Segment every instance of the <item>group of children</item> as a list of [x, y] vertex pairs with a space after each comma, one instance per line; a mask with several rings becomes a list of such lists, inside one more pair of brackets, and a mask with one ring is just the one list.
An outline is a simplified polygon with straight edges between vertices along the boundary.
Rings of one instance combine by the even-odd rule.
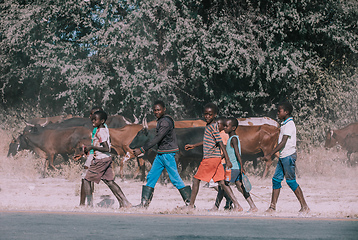
[[[249, 193], [244, 186], [242, 180], [245, 172], [241, 157], [240, 137], [235, 132], [239, 122], [235, 117], [223, 118], [217, 118], [218, 109], [215, 104], [209, 103], [204, 106], [204, 117], [206, 125], [202, 142], [186, 145], [184, 149], [189, 150], [203, 144], [203, 158], [193, 178], [192, 187], [185, 185], [178, 172], [175, 160], [175, 155], [179, 150], [175, 130], [175, 124], [173, 119], [165, 114], [166, 108], [163, 101], [156, 101], [153, 105], [153, 112], [157, 119], [156, 136], [142, 147], [133, 149], [133, 155], [138, 156], [144, 153], [154, 146], [158, 146], [157, 155], [147, 176], [147, 184], [142, 187], [141, 203], [134, 207], [148, 207], [153, 197], [154, 189], [160, 175], [165, 168], [173, 185], [179, 190], [185, 204], [184, 208], [194, 208], [201, 181], [213, 181], [218, 184], [218, 192], [213, 210], [217, 210], [224, 195], [227, 200], [226, 208], [236, 211], [243, 211], [228, 183], [234, 183], [247, 201], [250, 207], [249, 211], [254, 212], [258, 211]], [[101, 180], [109, 187], [118, 200], [121, 207], [130, 207], [131, 205], [119, 187], [114, 181], [114, 176], [112, 166], [112, 159], [110, 155], [110, 148], [109, 131], [105, 124], [107, 116], [101, 109], [96, 109], [91, 118], [94, 129], [92, 136], [93, 140], [91, 146], [85, 146], [85, 152], [89, 152], [86, 172], [82, 181], [81, 200], [80, 204], [84, 206], [87, 197], [87, 204], [92, 206], [92, 191], [91, 182], [97, 183]], [[266, 212], [275, 212], [282, 181], [286, 177], [286, 182], [295, 194], [301, 205], [300, 212], [306, 212], [310, 210], [305, 200], [301, 189], [296, 180], [295, 172], [296, 150], [296, 128], [291, 115], [293, 109], [291, 104], [285, 102], [278, 105], [278, 118], [282, 121], [278, 144], [272, 152], [264, 157], [264, 161], [271, 161], [272, 156], [279, 151], [280, 156], [275, 173], [272, 179], [273, 187], [271, 203]], [[226, 145], [221, 136], [223, 131], [229, 136]], [[225, 169], [231, 169], [231, 175], [225, 180]]]

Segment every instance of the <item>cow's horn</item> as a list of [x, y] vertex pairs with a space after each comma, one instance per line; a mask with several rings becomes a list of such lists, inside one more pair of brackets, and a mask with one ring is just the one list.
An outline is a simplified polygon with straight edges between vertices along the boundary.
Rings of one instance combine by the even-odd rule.
[[134, 124], [138, 124], [139, 122], [138, 118], [133, 114], [134, 118], [135, 119]]
[[129, 121], [128, 121], [124, 116], [123, 119], [124, 120], [126, 124], [133, 124]]
[[35, 127], [35, 125], [33, 124], [31, 124], [25, 121], [25, 123], [26, 125], [31, 127]]
[[48, 118], [46, 116], [46, 122], [42, 124], [40, 124], [41, 127], [45, 127], [48, 123]]
[[143, 124], [143, 128], [148, 129], [148, 126], [146, 118], [144, 118], [143, 121], [142, 126]]

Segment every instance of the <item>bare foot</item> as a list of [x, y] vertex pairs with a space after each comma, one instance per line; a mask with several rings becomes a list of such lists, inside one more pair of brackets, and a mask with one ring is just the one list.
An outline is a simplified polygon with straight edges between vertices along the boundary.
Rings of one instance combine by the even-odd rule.
[[207, 210], [207, 211], [211, 212], [215, 212], [219, 210], [219, 208], [218, 208], [214, 205], [212, 208]]
[[243, 209], [240, 205], [238, 206], [234, 206], [232, 209], [232, 211], [241, 212], [243, 211]]
[[195, 206], [193, 205], [185, 205], [187, 206], [179, 207], [180, 210], [190, 210], [195, 209]]
[[276, 209], [270, 206], [265, 212], [268, 213], [272, 213], [276, 211]]
[[258, 208], [257, 207], [253, 207], [251, 208], [247, 211], [248, 213], [253, 212], [258, 212]]
[[306, 207], [302, 207], [299, 211], [299, 213], [309, 213], [310, 211], [310, 209], [307, 205]]

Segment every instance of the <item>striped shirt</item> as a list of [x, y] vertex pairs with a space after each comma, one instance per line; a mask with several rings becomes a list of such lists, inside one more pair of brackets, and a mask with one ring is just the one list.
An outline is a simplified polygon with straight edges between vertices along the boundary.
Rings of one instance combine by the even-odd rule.
[[206, 126], [205, 129], [203, 143], [203, 157], [204, 159], [221, 157], [221, 152], [218, 143], [223, 141], [222, 140], [219, 131], [217, 122]]

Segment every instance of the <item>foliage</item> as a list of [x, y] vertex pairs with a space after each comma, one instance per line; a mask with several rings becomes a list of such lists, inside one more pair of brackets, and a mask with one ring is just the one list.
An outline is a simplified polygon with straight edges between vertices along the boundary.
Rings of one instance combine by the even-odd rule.
[[159, 98], [168, 103], [169, 113], [178, 118], [201, 117], [202, 105], [211, 100], [218, 104], [222, 114], [240, 117], [263, 116], [275, 117], [275, 104], [284, 100], [290, 100], [295, 108], [294, 116], [297, 122], [302, 146], [309, 144], [322, 142], [324, 129], [329, 126], [340, 127], [357, 120], [358, 106], [357, 101], [357, 58], [358, 54], [357, 27], [358, 3], [353, 0], [238, 0], [212, 0], [208, 1], [188, 0], [153, 0], [143, 1], [107, 0], [31, 1], [4, 0], [0, 2], [0, 10], [3, 17], [0, 21], [0, 56], [2, 64], [0, 68], [0, 93], [2, 108], [7, 111], [31, 106], [48, 115], [57, 115], [65, 112], [83, 116], [92, 105], [101, 105], [111, 114], [119, 113], [129, 116], [145, 117], [150, 113], [151, 102]]

